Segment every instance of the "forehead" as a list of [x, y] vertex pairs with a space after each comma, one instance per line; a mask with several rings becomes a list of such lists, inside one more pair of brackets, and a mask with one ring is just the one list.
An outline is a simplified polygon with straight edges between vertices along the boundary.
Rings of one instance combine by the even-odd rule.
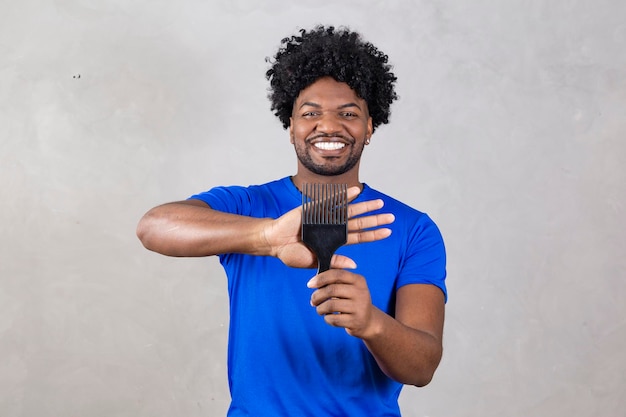
[[365, 101], [358, 96], [355, 91], [350, 88], [346, 83], [337, 81], [330, 77], [325, 77], [319, 79], [301, 91], [294, 104], [298, 106], [308, 102], [313, 103], [330, 105], [334, 104], [341, 105], [349, 103], [354, 103], [360, 106], [365, 105]]

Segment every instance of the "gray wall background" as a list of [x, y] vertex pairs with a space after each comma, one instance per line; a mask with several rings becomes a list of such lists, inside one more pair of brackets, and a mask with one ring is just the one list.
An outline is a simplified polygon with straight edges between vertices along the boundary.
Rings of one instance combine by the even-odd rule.
[[394, 105], [391, 124], [377, 130], [363, 160], [362, 180], [428, 213], [438, 222], [446, 239], [449, 256], [449, 286], [444, 359], [433, 382], [425, 388], [406, 387], [401, 398], [404, 416], [564, 416], [626, 416], [626, 265], [624, 227], [626, 196], [626, 2], [615, 0], [579, 1], [557, 0], [393, 1], [352, 0], [289, 4], [277, 0], [245, 1], [1, 0], [0, 27], [0, 416], [95, 416], [222, 416], [228, 405], [225, 359], [228, 318], [225, 277], [216, 259], [171, 259], [145, 251], [133, 233], [138, 219], [149, 207], [219, 185], [257, 183], [295, 173], [295, 159], [286, 134], [270, 111], [266, 97], [265, 58], [275, 52], [281, 38], [318, 23], [351, 26], [389, 54], [398, 78], [399, 101]]

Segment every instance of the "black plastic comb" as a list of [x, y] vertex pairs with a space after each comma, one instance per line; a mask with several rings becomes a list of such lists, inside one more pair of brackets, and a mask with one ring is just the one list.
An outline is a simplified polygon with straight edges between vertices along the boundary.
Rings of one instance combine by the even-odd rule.
[[348, 217], [347, 184], [303, 184], [302, 195], [302, 241], [316, 254], [318, 262], [318, 274], [330, 269], [331, 259], [335, 251], [347, 241], [347, 225]]

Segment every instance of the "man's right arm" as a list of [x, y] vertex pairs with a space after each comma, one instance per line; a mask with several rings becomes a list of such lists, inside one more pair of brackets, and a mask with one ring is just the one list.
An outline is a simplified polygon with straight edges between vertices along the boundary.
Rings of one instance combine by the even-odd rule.
[[[147, 249], [169, 256], [188, 257], [208, 256], [229, 253], [238, 253], [262, 256], [272, 256], [278, 258], [288, 266], [302, 268], [312, 268], [317, 266], [315, 255], [305, 246], [300, 237], [302, 207], [296, 207], [276, 219], [241, 216], [212, 209], [203, 201], [191, 199], [161, 205], [149, 210], [141, 219], [137, 227], [137, 235]], [[391, 230], [383, 226], [390, 224], [395, 220], [393, 214], [367, 214], [383, 207], [383, 200], [372, 200], [348, 205], [348, 235], [347, 244], [356, 244], [384, 239], [391, 234]], [[335, 255], [331, 263], [334, 268], [343, 268], [354, 269], [356, 265], [353, 260], [341, 255]], [[359, 187], [351, 187], [348, 191], [348, 198], [351, 202], [360, 192]]]
[[140, 220], [137, 227], [137, 235], [144, 246], [148, 249], [167, 256], [190, 257], [207, 256], [233, 252], [260, 255], [270, 255], [270, 249], [264, 236], [264, 231], [271, 219], [262, 219], [236, 215], [211, 209], [204, 201], [190, 199], [161, 205], [148, 211]]

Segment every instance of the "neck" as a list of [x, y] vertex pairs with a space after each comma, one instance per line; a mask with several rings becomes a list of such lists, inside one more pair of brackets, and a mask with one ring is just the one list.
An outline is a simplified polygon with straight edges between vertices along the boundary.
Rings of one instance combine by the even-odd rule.
[[346, 184], [350, 187], [356, 186], [362, 189], [363, 187], [362, 183], [359, 180], [358, 175], [346, 175], [346, 174], [335, 176], [325, 176], [308, 173], [308, 175], [304, 175], [303, 173], [299, 173], [291, 177], [291, 179], [295, 186], [300, 190], [302, 190], [302, 184], [307, 183], [336, 184]]

